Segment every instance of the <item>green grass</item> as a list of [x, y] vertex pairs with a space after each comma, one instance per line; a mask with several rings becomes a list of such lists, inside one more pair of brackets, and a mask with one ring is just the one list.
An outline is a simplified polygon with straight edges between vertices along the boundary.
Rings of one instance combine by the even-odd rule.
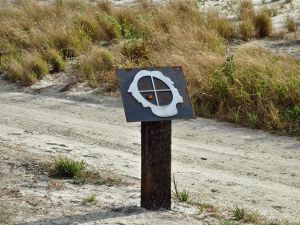
[[239, 206], [235, 205], [233, 210], [233, 214], [236, 220], [241, 220], [245, 219], [246, 215], [246, 212], [244, 208], [240, 208]]
[[62, 157], [57, 159], [56, 159], [51, 167], [50, 174], [52, 177], [59, 178], [73, 178], [80, 174], [86, 167], [86, 164], [82, 161], [77, 161], [66, 157]]
[[240, 207], [234, 204], [233, 215], [235, 219], [235, 220], [244, 222], [245, 223], [251, 223], [255, 224], [261, 221], [262, 216], [257, 212], [256, 211], [254, 212], [248, 211], [244, 208]]
[[190, 195], [189, 196], [189, 191], [185, 190], [186, 189], [179, 190], [177, 182], [174, 175], [173, 176], [173, 189], [172, 194], [173, 192], [173, 197], [177, 199], [178, 201], [183, 202], [188, 202]]

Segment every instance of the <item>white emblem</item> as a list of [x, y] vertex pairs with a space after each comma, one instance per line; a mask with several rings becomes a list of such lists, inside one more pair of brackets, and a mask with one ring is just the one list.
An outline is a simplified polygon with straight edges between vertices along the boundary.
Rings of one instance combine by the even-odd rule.
[[[183, 103], [183, 99], [180, 95], [178, 91], [174, 86], [174, 82], [168, 77], [164, 76], [160, 71], [154, 71], [140, 70], [135, 76], [135, 77], [128, 90], [137, 101], [143, 105], [143, 107], [150, 107], [153, 114], [160, 117], [169, 117], [178, 114], [178, 111], [176, 105], [179, 103]], [[170, 104], [162, 106], [160, 106], [158, 97], [157, 96], [157, 92], [161, 92], [159, 91], [168, 91], [172, 92], [173, 99], [172, 100]], [[143, 77], [150, 77], [152, 82], [153, 90], [139, 90], [138, 87], [138, 81]], [[157, 105], [154, 104], [145, 99], [141, 93], [144, 92], [154, 92], [157, 104]], [[156, 78], [160, 80], [167, 85], [169, 89], [156, 89], [154, 81], [153, 77], [154, 78]]]

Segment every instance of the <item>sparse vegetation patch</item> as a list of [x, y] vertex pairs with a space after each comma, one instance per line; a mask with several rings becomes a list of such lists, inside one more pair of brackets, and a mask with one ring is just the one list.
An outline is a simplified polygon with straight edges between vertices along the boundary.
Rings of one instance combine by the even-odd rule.
[[55, 159], [55, 160], [52, 166], [51, 165], [50, 174], [51, 176], [57, 178], [73, 178], [78, 175], [86, 168], [86, 166], [85, 162], [81, 161], [77, 161], [66, 157], [61, 157], [57, 159]]
[[177, 182], [174, 175], [173, 176], [173, 189], [172, 194], [173, 192], [173, 197], [177, 199], [178, 201], [183, 202], [188, 202], [189, 198], [189, 191], [185, 190], [187, 189], [179, 190]]

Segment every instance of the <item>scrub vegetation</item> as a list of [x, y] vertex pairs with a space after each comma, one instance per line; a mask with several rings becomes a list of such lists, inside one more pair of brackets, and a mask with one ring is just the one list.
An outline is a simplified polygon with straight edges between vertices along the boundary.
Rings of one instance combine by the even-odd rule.
[[228, 44], [232, 38], [249, 39], [272, 35], [272, 25], [268, 11], [254, 12], [251, 2], [241, 2], [240, 17], [242, 21], [239, 25], [233, 24], [216, 12], [200, 12], [196, 1], [189, 0], [181, 1], [176, 0], [159, 5], [152, 5], [145, 1], [141, 1], [135, 6], [116, 7], [105, 1], [98, 3], [86, 3], [76, 0], [65, 1], [61, 0], [53, 3], [39, 4], [33, 1], [18, 0], [13, 6], [5, 6], [0, 9], [0, 72], [4, 73], [12, 80], [24, 85], [30, 85], [50, 72], [58, 72], [65, 69], [65, 63], [70, 59], [75, 59], [77, 65], [75, 69], [78, 82], [87, 81], [93, 87], [105, 84], [107, 91], [117, 91], [118, 87], [115, 71], [116, 67], [135, 67], [177, 65], [183, 65], [196, 115], [232, 122], [250, 127], [271, 130], [284, 134], [300, 135], [300, 61], [286, 56], [275, 56], [266, 50], [245, 48], [229, 51]]

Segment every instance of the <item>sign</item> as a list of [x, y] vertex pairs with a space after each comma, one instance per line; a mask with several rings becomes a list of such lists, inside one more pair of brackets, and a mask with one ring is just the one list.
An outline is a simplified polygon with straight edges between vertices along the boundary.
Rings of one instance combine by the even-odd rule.
[[143, 69], [139, 68], [125, 69], [118, 69], [117, 73], [120, 85], [120, 89], [125, 112], [127, 122], [148, 121], [155, 121], [193, 118], [194, 116], [183, 72], [181, 67], [162, 67], [160, 68], [149, 68]]
[[171, 207], [171, 120], [176, 119], [186, 119], [194, 117], [192, 107], [182, 69], [181, 67], [163, 67], [159, 68], [149, 68], [117, 69], [117, 75], [119, 80], [122, 99], [126, 116], [127, 122], [141, 121], [141, 206], [149, 210], [170, 209]]

